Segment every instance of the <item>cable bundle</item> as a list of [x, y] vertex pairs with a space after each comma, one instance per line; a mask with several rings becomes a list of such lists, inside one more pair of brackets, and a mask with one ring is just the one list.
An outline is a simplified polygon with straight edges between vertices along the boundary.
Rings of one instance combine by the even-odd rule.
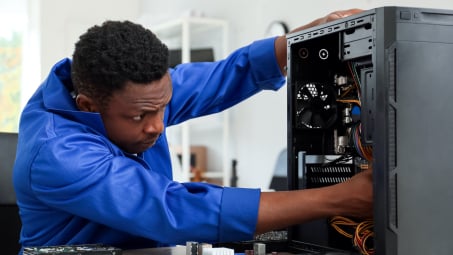
[[374, 255], [373, 240], [374, 235], [373, 228], [374, 224], [372, 220], [366, 220], [361, 222], [357, 222], [349, 218], [341, 216], [334, 216], [330, 221], [330, 225], [338, 232], [344, 236], [348, 238], [352, 239], [354, 246], [364, 255]]
[[364, 158], [365, 159], [369, 162], [373, 161], [372, 160], [372, 146], [370, 145], [363, 145], [361, 139], [361, 123], [358, 123], [358, 124], [351, 126], [351, 134], [350, 139], [353, 141], [351, 141], [360, 157]]

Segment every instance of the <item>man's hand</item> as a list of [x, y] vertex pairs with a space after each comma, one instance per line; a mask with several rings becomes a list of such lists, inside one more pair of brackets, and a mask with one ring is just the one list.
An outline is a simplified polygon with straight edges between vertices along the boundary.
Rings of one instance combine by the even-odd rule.
[[[349, 16], [355, 14], [359, 13], [363, 10], [359, 9], [351, 9], [347, 10], [343, 10], [335, 11], [323, 17], [317, 19], [307, 24], [294, 29], [288, 33], [293, 33], [299, 31], [315, 26], [320, 25], [332, 21]], [[280, 67], [282, 74], [286, 76], [287, 54], [287, 50], [286, 35], [282, 35], [276, 39], [275, 44], [275, 51], [278, 63]]]
[[343, 10], [335, 11], [323, 17], [317, 19], [307, 24], [290, 31], [289, 33], [292, 33], [305, 29], [319, 25], [336, 20], [342, 18], [359, 13], [363, 10], [360, 9], [351, 9], [347, 10]]
[[346, 216], [350, 216], [362, 218], [369, 218], [373, 216], [373, 189], [372, 174], [372, 170], [366, 170], [362, 172], [355, 175], [350, 179], [346, 182], [340, 183], [332, 187], [338, 195], [338, 198], [342, 198], [345, 200], [339, 203], [345, 205], [339, 213], [339, 215]]
[[263, 192], [261, 196], [257, 227], [256, 228], [256, 234], [310, 221], [316, 219], [327, 218], [339, 215], [356, 217], [365, 219], [373, 216], [373, 194], [372, 171], [366, 170], [354, 176], [346, 182], [321, 188], [314, 188], [298, 190], [273, 192]]

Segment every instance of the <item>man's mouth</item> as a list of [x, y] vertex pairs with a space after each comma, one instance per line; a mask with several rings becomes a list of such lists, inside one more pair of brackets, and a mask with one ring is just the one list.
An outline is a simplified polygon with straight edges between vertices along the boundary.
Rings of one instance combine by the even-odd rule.
[[154, 139], [152, 140], [147, 140], [143, 142], [143, 144], [148, 145], [152, 145], [157, 141]]

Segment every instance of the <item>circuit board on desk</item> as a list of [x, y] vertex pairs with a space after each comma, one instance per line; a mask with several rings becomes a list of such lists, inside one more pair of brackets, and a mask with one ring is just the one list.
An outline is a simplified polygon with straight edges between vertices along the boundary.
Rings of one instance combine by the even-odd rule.
[[45, 255], [43, 254], [52, 255], [122, 255], [122, 250], [118, 248], [101, 244], [82, 244], [80, 245], [69, 245], [47, 246], [24, 247], [23, 255]]

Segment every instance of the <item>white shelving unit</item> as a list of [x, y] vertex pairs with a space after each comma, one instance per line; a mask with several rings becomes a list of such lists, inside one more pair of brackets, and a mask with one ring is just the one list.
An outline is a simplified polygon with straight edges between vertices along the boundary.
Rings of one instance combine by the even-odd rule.
[[[202, 17], [183, 17], [163, 23], [153, 25], [149, 27], [170, 49], [181, 49], [181, 63], [185, 63], [190, 62], [191, 56], [191, 49], [206, 47], [214, 48], [214, 60], [222, 59], [228, 55], [228, 24], [225, 20]], [[228, 186], [230, 178], [230, 172], [231, 168], [230, 164], [229, 147], [229, 115], [228, 110], [221, 113], [187, 121], [176, 127], [171, 127], [167, 129], [170, 146], [175, 145], [181, 146], [182, 176], [182, 181], [189, 181], [191, 176], [190, 169], [190, 147], [195, 141], [199, 146], [200, 144], [191, 137], [194, 132], [214, 131], [219, 133], [217, 137], [221, 136], [220, 143], [217, 141], [211, 141], [206, 145], [210, 155], [215, 148], [221, 156], [221, 166], [213, 166], [212, 160], [208, 159], [207, 165], [208, 167], [207, 171], [203, 173], [203, 177], [208, 178], [220, 179], [222, 185]]]

